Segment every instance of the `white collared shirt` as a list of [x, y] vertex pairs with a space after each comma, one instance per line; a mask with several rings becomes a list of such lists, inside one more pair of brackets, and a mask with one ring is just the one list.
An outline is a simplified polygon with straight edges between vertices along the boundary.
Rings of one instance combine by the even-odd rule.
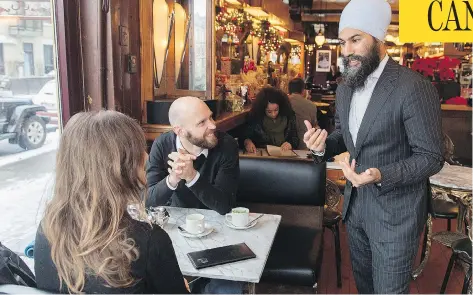
[[[353, 93], [350, 107], [349, 118], [349, 130], [353, 140], [354, 145], [356, 146], [356, 141], [358, 132], [363, 118], [370, 100], [375, 87], [390, 57], [386, 54], [384, 58], [381, 61], [376, 70], [367, 77], [364, 88], [357, 90]], [[318, 152], [312, 151], [313, 154], [317, 156], [324, 156], [325, 150], [322, 152]]]
[[387, 53], [378, 66], [376, 70], [367, 77], [364, 87], [353, 92], [353, 95], [351, 101], [349, 116], [349, 130], [353, 140], [354, 145], [356, 146], [357, 135], [363, 118], [365, 114], [366, 110], [371, 98], [372, 94], [389, 58]]
[[[190, 187], [196, 183], [200, 176], [200, 174], [197, 170], [195, 177], [188, 183], [185, 184], [187, 185], [185, 186]], [[177, 135], [176, 137], [176, 150], [179, 151], [179, 149], [185, 149], [182, 144], [179, 137]], [[208, 149], [204, 149], [195, 157], [198, 157], [203, 154], [206, 157], [208, 157]], [[167, 176], [166, 179], [166, 183], [169, 189], [174, 190], [178, 187], [177, 186], [173, 188], [169, 182], [169, 176]]]

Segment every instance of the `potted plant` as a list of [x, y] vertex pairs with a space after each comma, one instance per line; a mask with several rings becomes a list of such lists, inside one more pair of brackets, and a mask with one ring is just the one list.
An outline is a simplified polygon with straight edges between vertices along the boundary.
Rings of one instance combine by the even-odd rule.
[[412, 69], [422, 74], [435, 84], [437, 88], [440, 97], [442, 101], [446, 101], [447, 99], [460, 96], [461, 88], [460, 84], [455, 81], [455, 74], [454, 69], [458, 67], [461, 63], [461, 61], [457, 59], [452, 59], [446, 56], [442, 57], [424, 58], [415, 60], [412, 66]]

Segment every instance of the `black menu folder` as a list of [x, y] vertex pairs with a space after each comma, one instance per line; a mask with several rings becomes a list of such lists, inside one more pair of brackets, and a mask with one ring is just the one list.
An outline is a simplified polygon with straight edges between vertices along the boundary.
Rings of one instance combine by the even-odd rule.
[[187, 254], [195, 268], [199, 269], [219, 265], [254, 258], [256, 258], [256, 256], [252, 250], [245, 243], [237, 244], [214, 248], [199, 251], [191, 252]]

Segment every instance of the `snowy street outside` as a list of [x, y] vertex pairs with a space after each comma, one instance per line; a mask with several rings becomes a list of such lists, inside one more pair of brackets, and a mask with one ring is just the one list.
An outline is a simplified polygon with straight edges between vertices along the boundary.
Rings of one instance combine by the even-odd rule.
[[[0, 211], [0, 241], [6, 246], [12, 250], [18, 252], [23, 253], [26, 246], [34, 240], [37, 228], [42, 217], [46, 202], [51, 197], [54, 179], [55, 159], [59, 135], [59, 131], [48, 133], [45, 144], [39, 149], [25, 151], [17, 145], [9, 144], [7, 140], [0, 141], [0, 201], [2, 205]], [[23, 257], [32, 270], [33, 268], [33, 259]]]

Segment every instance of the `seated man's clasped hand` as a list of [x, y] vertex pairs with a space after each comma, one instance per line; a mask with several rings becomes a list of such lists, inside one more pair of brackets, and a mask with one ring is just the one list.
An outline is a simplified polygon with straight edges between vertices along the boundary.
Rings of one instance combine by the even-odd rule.
[[174, 152], [168, 155], [169, 159], [168, 164], [171, 168], [168, 168], [169, 176], [169, 181], [172, 186], [176, 187], [180, 180], [184, 180], [188, 183], [196, 176], [197, 172], [193, 165], [193, 161], [196, 160], [196, 156], [189, 153], [182, 149], [179, 149], [179, 152]]

